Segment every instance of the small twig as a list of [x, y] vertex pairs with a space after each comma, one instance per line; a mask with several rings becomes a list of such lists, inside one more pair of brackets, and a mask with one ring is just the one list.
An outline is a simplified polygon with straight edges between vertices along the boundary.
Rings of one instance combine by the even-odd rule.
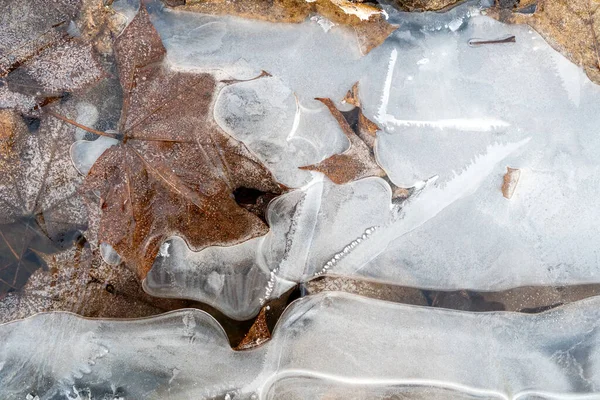
[[230, 84], [246, 82], [250, 82], [265, 77], [272, 77], [272, 74], [264, 70], [261, 70], [261, 73], [257, 76], [253, 78], [244, 80], [240, 79], [232, 79], [222, 80], [221, 82], [225, 84]]
[[476, 46], [492, 44], [516, 43], [516, 38], [514, 35], [506, 38], [493, 40], [488, 40], [470, 39], [468, 43], [470, 47], [471, 46]]

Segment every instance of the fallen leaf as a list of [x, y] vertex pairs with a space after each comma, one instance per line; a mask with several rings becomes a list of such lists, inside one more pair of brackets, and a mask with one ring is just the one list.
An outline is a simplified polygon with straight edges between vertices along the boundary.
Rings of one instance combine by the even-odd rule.
[[64, 1], [59, 5], [54, 2], [49, 2], [45, 0], [31, 0], [24, 2], [17, 2], [5, 1], [0, 4], [0, 46], [0, 77], [5, 76], [23, 63], [57, 42], [63, 41], [66, 34], [66, 29], [69, 25], [70, 21], [76, 19], [81, 5], [81, 0]]
[[268, 228], [261, 218], [237, 204], [233, 193], [240, 188], [254, 189], [266, 193], [280, 193], [281, 189], [269, 171], [241, 144], [223, 132], [212, 119], [211, 106], [217, 85], [212, 75], [171, 70], [164, 60], [166, 52], [143, 4], [137, 15], [116, 40], [114, 46], [120, 81], [124, 95], [118, 138], [120, 143], [106, 150], [93, 166], [85, 180], [85, 189], [99, 195], [102, 209], [98, 242], [109, 243], [123, 259], [142, 279], [149, 271], [163, 241], [171, 235], [181, 235], [195, 251], [211, 245], [232, 245], [266, 233]]
[[271, 334], [267, 325], [266, 314], [266, 306], [260, 312], [254, 323], [248, 332], [244, 337], [240, 343], [233, 349], [238, 351], [251, 349], [259, 346], [265, 343], [270, 340]]
[[335, 154], [315, 165], [301, 167], [300, 169], [321, 172], [336, 184], [342, 184], [370, 176], [384, 177], [387, 173], [376, 163], [373, 151], [375, 136], [378, 129], [377, 125], [364, 116], [360, 107], [357, 83], [344, 99], [347, 103], [355, 105], [354, 109], [344, 113], [337, 109], [333, 101], [327, 98], [316, 99], [325, 104], [350, 142], [349, 148], [341, 154]]
[[512, 7], [508, 8], [504, 7], [502, 2], [498, 1], [493, 9], [489, 10], [487, 14], [505, 23], [528, 24], [547, 40], [555, 49], [559, 51], [574, 63], [583, 67], [589, 78], [596, 83], [600, 83], [600, 46], [597, 39], [600, 34], [600, 22], [597, 15], [600, 7], [600, 0], [553, 0], [549, 1], [539, 0], [534, 14], [529, 14], [518, 12], [525, 6], [534, 3], [529, 0], [519, 3], [519, 8]]
[[60, 130], [56, 121], [44, 117], [35, 130], [30, 131], [21, 117], [15, 110], [0, 110], [0, 212], [0, 296], [10, 291], [20, 289], [35, 270], [46, 265], [41, 256], [57, 252], [69, 246], [79, 235], [79, 230], [84, 229], [86, 219], [84, 203], [77, 193], [77, 186], [81, 181], [70, 164], [68, 149], [68, 134]]
[[85, 317], [98, 318], [133, 318], [146, 317], [181, 308], [194, 306], [193, 302], [182, 300], [155, 298], [144, 293], [135, 274], [124, 266], [113, 266], [106, 264], [92, 247], [84, 240], [65, 250], [49, 255], [41, 255], [47, 267], [45, 271], [39, 270], [33, 273], [26, 285], [18, 291], [9, 293], [4, 298], [0, 298], [0, 323], [25, 318], [40, 312], [65, 311], [72, 312]]
[[17, 109], [23, 113], [33, 114], [49, 102], [66, 97], [66, 93], [78, 91], [96, 82], [106, 75], [97, 58], [97, 48], [107, 55], [111, 50], [106, 47], [105, 42], [116, 29], [110, 9], [102, 6], [97, 0], [64, 0], [59, 3], [42, 0], [33, 0], [25, 2], [3, 2], [0, 7], [0, 79], [0, 107]]
[[277, 0], [273, 1], [255, 0], [234, 1], [210, 0], [189, 0], [181, 2], [169, 0], [167, 4], [181, 9], [215, 15], [232, 15], [247, 18], [277, 22], [300, 23], [304, 21], [311, 15], [319, 14], [337, 24], [352, 27], [356, 33], [362, 54], [366, 54], [383, 42], [397, 27], [388, 23], [384, 12], [379, 8], [371, 4], [346, 0], [316, 0], [312, 1], [300, 0]]

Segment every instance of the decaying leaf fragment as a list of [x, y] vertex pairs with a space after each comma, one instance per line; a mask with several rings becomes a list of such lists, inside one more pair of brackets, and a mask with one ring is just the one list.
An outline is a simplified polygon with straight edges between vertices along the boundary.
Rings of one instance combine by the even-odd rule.
[[266, 308], [263, 308], [260, 312], [254, 323], [248, 332], [244, 337], [238, 346], [235, 347], [235, 350], [247, 350], [261, 345], [270, 340], [271, 336], [270, 330], [267, 325], [266, 314]]
[[373, 149], [376, 133], [379, 129], [376, 124], [365, 117], [361, 110], [358, 95], [358, 87], [356, 83], [344, 98], [346, 102], [356, 106], [353, 110], [344, 113], [337, 109], [332, 100], [327, 98], [316, 99], [325, 104], [340, 126], [350, 143], [349, 147], [343, 154], [335, 154], [315, 165], [301, 167], [301, 169], [321, 172], [336, 184], [342, 184], [369, 176], [385, 177], [386, 173], [375, 161]]
[[508, 199], [511, 199], [517, 186], [521, 173], [520, 169], [510, 168], [512, 167], [507, 167], [507, 171], [503, 178], [502, 192], [504, 197]]
[[[539, 0], [534, 14], [521, 13], [517, 10], [508, 10], [502, 7], [498, 0], [496, 7], [490, 10], [488, 15], [507, 23], [528, 24], [538, 32], [556, 49], [562, 53], [574, 63], [582, 66], [591, 80], [600, 84], [600, 46], [599, 42], [600, 30], [599, 0], [553, 0], [549, 1]], [[532, 4], [532, 0], [523, 3]]]
[[170, 5], [186, 10], [209, 14], [222, 15], [231, 15], [274, 22], [282, 22], [301, 23], [313, 14], [318, 14], [336, 24], [348, 26], [355, 30], [361, 51], [364, 55], [381, 44], [397, 27], [388, 23], [384, 12], [379, 8], [371, 4], [367, 4], [360, 1], [340, 0], [316, 0], [312, 1], [300, 0], [276, 0], [272, 1], [252, 0], [225, 1], [221, 0], [198, 0], [176, 1], [164, 1]]
[[270, 173], [243, 145], [224, 133], [212, 119], [211, 106], [217, 83], [211, 75], [171, 70], [164, 62], [165, 50], [143, 4], [138, 14], [116, 41], [114, 46], [120, 80], [124, 95], [118, 138], [122, 142], [108, 149], [96, 162], [86, 178], [85, 188], [100, 195], [102, 211], [98, 241], [110, 244], [128, 265], [143, 278], [150, 269], [162, 243], [170, 235], [181, 235], [195, 251], [210, 245], [231, 245], [267, 233], [267, 227], [258, 216], [241, 207], [236, 202], [232, 192], [239, 188], [251, 188], [267, 193], [278, 193], [282, 190]]
[[0, 192], [0, 296], [9, 291], [21, 288], [35, 270], [45, 265], [41, 256], [57, 252], [69, 246], [79, 234], [79, 230], [85, 228], [86, 215], [83, 202], [77, 193], [77, 187], [81, 180], [71, 166], [68, 152], [69, 132], [61, 131], [58, 122], [44, 117], [33, 132], [28, 129], [22, 117], [16, 111], [0, 109]]

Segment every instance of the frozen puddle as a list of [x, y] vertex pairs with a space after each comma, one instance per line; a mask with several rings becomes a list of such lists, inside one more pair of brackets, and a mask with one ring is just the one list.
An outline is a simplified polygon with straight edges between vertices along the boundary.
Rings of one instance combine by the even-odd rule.
[[[351, 33], [337, 26], [326, 32], [316, 23], [280, 24], [153, 9], [153, 20], [167, 48], [169, 62], [173, 68], [209, 71], [224, 79], [249, 79], [266, 70], [273, 76], [224, 86], [214, 104], [214, 118], [226, 132], [247, 145], [284, 184], [295, 189], [272, 202], [266, 215], [272, 231], [266, 236], [230, 248], [213, 247], [192, 253], [182, 238], [172, 237], [143, 284], [151, 295], [194, 299], [210, 304], [236, 320], [255, 316], [264, 301], [277, 296], [297, 283], [322, 274], [356, 275], [395, 284], [432, 289], [492, 291], [530, 285], [568, 285], [600, 282], [599, 244], [600, 149], [599, 118], [600, 91], [585, 75], [526, 26], [506, 26], [483, 15], [473, 2], [444, 13], [406, 14], [388, 10], [390, 21], [400, 26], [384, 44], [362, 58]], [[325, 106], [313, 98], [330, 97], [342, 111], [353, 107], [340, 101], [354, 82], [359, 82], [359, 94], [364, 113], [382, 129], [377, 134], [374, 156], [395, 186], [417, 189], [407, 202], [392, 201], [392, 190], [385, 180], [375, 177], [337, 186], [318, 173], [297, 169], [346, 150], [349, 142]], [[515, 35], [515, 43], [469, 46], [470, 39], [496, 39]], [[94, 145], [78, 146], [83, 171], [94, 159]], [[518, 171], [506, 180], [507, 166]]]
[[600, 298], [594, 298], [536, 315], [500, 312], [475, 314], [402, 305], [337, 293], [307, 297], [293, 303], [278, 323], [272, 340], [264, 346], [245, 352], [232, 352], [223, 331], [212, 317], [201, 311], [183, 310], [148, 319], [133, 321], [87, 320], [71, 314], [43, 314], [0, 326], [0, 393], [3, 400], [24, 399], [27, 394], [37, 395], [40, 399], [77, 398], [75, 394], [91, 393], [93, 399], [173, 399], [196, 398], [265, 399], [309, 399], [330, 395], [334, 398], [381, 399], [396, 395], [430, 399], [592, 399], [600, 383], [599, 354]]

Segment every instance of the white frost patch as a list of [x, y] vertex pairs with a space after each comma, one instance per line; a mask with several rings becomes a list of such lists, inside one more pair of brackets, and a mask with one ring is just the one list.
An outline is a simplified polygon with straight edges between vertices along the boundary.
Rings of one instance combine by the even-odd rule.
[[449, 23], [448, 24], [448, 28], [452, 31], [454, 32], [458, 30], [463, 24], [463, 18], [455, 18]]
[[[510, 127], [510, 124], [501, 120], [493, 118], [480, 118], [466, 119], [462, 118], [437, 120], [431, 121], [409, 120], [399, 120], [387, 114], [383, 119], [385, 125], [392, 131], [395, 127], [428, 127], [438, 129], [453, 129], [477, 132], [490, 132], [498, 129]], [[388, 125], [394, 125], [391, 127]]]
[[553, 57], [558, 74], [562, 81], [563, 86], [567, 92], [569, 98], [577, 108], [580, 104], [581, 100], [581, 89], [584, 84], [589, 83], [589, 80], [582, 76], [580, 68], [571, 62], [565, 57], [558, 53], [554, 53], [552, 59]]
[[169, 242], [165, 242], [160, 246], [159, 251], [159, 255], [164, 258], [168, 258], [170, 256], [169, 251], [170, 244]]
[[331, 28], [335, 26], [335, 23], [334, 23], [328, 19], [318, 15], [310, 17], [310, 20], [317, 23], [323, 30], [324, 32], [328, 32], [332, 29]]
[[100, 253], [102, 258], [107, 264], [115, 266], [119, 265], [121, 262], [121, 257], [111, 245], [107, 243], [100, 243]]
[[100, 136], [95, 141], [79, 140], [72, 144], [70, 148], [70, 155], [73, 165], [81, 175], [87, 175], [94, 164], [107, 149], [119, 143], [119, 140], [104, 136]]

